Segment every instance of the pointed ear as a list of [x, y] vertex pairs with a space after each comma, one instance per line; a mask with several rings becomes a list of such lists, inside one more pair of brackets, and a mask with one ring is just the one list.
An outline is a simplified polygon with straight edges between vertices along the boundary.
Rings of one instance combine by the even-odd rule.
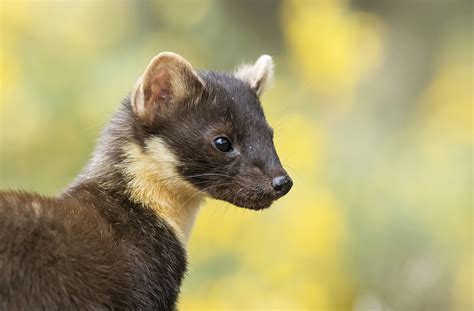
[[270, 87], [273, 81], [274, 71], [273, 73], [274, 66], [273, 61], [271, 57], [267, 55], [263, 55], [258, 58], [255, 64], [251, 65], [246, 64], [242, 65], [235, 71], [234, 76], [250, 85], [251, 88], [254, 89], [258, 96], [262, 95], [264, 91]]
[[171, 52], [162, 52], [153, 58], [147, 67], [142, 77], [139, 78], [131, 95], [131, 101], [134, 113], [146, 124], [151, 125], [158, 114], [163, 114], [171, 110], [177, 105], [181, 104], [186, 100], [198, 95], [204, 88], [204, 82], [193, 69], [189, 62], [179, 55]]

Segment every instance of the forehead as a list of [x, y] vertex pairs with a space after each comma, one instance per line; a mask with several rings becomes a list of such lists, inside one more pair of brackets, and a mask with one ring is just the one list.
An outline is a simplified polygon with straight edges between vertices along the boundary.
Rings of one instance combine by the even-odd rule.
[[216, 117], [225, 117], [227, 121], [235, 121], [241, 125], [259, 124], [263, 125], [267, 125], [261, 104], [255, 92], [244, 82], [235, 78], [229, 74], [212, 72], [201, 72], [200, 74], [206, 84], [206, 88], [208, 92], [208, 106]]

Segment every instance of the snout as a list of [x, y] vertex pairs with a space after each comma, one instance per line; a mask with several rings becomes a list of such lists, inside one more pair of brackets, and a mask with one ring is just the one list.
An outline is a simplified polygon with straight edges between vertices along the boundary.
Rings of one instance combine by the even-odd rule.
[[276, 199], [277, 199], [285, 195], [289, 192], [293, 185], [292, 179], [288, 176], [287, 175], [283, 175], [277, 177], [272, 180], [271, 185], [274, 190], [276, 194]]

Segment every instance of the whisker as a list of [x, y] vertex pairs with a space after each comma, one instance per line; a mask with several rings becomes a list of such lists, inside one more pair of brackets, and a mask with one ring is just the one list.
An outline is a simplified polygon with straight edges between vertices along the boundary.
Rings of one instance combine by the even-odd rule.
[[233, 178], [233, 176], [225, 174], [215, 173], [201, 173], [203, 174], [199, 174], [188, 176], [185, 177], [189, 178], [193, 178], [209, 176], [213, 176], [226, 177]]

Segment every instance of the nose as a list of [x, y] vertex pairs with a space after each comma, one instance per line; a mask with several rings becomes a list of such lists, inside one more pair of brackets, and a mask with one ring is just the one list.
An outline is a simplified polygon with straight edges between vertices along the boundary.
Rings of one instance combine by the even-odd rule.
[[272, 184], [273, 189], [275, 190], [278, 197], [278, 198], [283, 196], [289, 192], [289, 191], [292, 187], [293, 183], [290, 177], [285, 175], [281, 176], [279, 176], [273, 179]]

